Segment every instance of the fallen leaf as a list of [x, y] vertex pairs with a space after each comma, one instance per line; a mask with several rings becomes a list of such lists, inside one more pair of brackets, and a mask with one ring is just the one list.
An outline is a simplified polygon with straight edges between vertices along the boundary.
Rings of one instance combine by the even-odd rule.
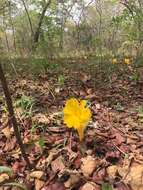
[[5, 173], [1, 174], [0, 175], [0, 183], [4, 182], [4, 181], [9, 179], [9, 175]]
[[36, 114], [32, 119], [34, 123], [35, 122], [42, 124], [49, 124], [50, 122], [49, 118], [45, 115], [41, 113]]
[[118, 151], [109, 151], [111, 152], [107, 152], [105, 156], [107, 161], [113, 163], [117, 162], [119, 160], [120, 156], [120, 152]]
[[85, 83], [91, 79], [91, 75], [87, 75], [86, 73], [81, 73], [80, 78], [83, 83]]
[[3, 133], [8, 140], [10, 138], [12, 133], [9, 126], [8, 126], [3, 129], [2, 130]]
[[55, 172], [60, 171], [60, 172], [64, 170], [65, 168], [65, 166], [63, 162], [63, 158], [64, 157], [60, 156], [58, 158], [53, 161], [52, 160], [51, 166], [53, 171]]
[[101, 105], [100, 104], [96, 104], [96, 109], [99, 110], [101, 109]]
[[12, 167], [13, 171], [15, 174], [19, 172], [20, 172], [20, 170], [23, 166], [21, 162], [16, 161], [13, 165]]
[[41, 178], [44, 174], [44, 172], [42, 171], [34, 171], [30, 173], [30, 177], [34, 178], [41, 179]]
[[100, 186], [99, 186], [92, 182], [91, 183], [89, 182], [85, 183], [81, 188], [81, 190], [100, 190]]
[[80, 178], [81, 177], [77, 174], [71, 174], [70, 177], [64, 184], [66, 188], [71, 188], [79, 182]]
[[102, 182], [103, 182], [106, 175], [106, 171], [105, 168], [100, 169], [99, 171], [95, 171], [93, 174], [93, 178], [92, 176], [93, 182], [94, 182], [98, 184], [102, 184]]
[[135, 163], [131, 165], [128, 173], [127, 174], [127, 175], [124, 180], [125, 183], [130, 184], [130, 186], [133, 188], [131, 189], [138, 190], [139, 188], [142, 189], [143, 189], [143, 165]]
[[55, 183], [50, 185], [42, 188], [41, 190], [65, 190], [65, 186], [61, 183], [57, 182]]
[[14, 158], [19, 159], [19, 157], [21, 154], [20, 148], [18, 148], [18, 149], [12, 152], [11, 151], [11, 156]]
[[88, 177], [92, 174], [96, 167], [97, 168], [99, 163], [96, 159], [91, 156], [87, 156], [87, 157], [81, 159], [82, 163], [81, 166], [81, 170], [84, 176], [87, 177]]
[[20, 107], [16, 107], [15, 110], [16, 114], [18, 118], [21, 118], [21, 116], [23, 113], [23, 109]]
[[58, 93], [56, 94], [60, 93], [61, 88], [60, 87], [56, 87], [58, 88], [55, 88], [55, 93]]
[[115, 165], [111, 166], [110, 165], [107, 169], [107, 173], [109, 177], [109, 178], [114, 179], [115, 179], [116, 175], [118, 171], [118, 167]]
[[58, 153], [54, 150], [51, 150], [47, 158], [42, 160], [43, 161], [39, 160], [39, 162], [38, 162], [36, 167], [39, 168], [41, 168], [45, 166], [45, 164], [47, 168], [51, 163], [54, 158]]
[[[26, 186], [24, 184], [15, 182], [6, 182], [8, 183], [4, 183], [3, 186], [4, 186], [8, 187], [6, 186], [13, 187], [14, 187], [21, 190], [28, 190]], [[12, 187], [12, 189], [13, 189], [13, 188]]]
[[16, 142], [16, 138], [14, 137], [10, 139], [7, 139], [6, 143], [5, 144], [4, 151], [9, 152], [7, 151], [12, 151], [16, 145], [17, 143]]
[[130, 190], [130, 188], [126, 185], [121, 182], [122, 183], [117, 183], [116, 186], [117, 187], [112, 190]]
[[35, 190], [39, 190], [43, 187], [45, 182], [41, 180], [37, 179], [35, 179]]

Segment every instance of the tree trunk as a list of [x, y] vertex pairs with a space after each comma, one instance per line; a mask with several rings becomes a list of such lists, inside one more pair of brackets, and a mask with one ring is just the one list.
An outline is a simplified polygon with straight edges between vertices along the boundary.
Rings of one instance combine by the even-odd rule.
[[12, 29], [13, 37], [13, 46], [16, 54], [16, 41], [15, 30], [12, 18], [11, 13], [11, 4], [12, 3], [8, 2], [9, 4], [9, 8], [8, 6], [9, 12], [9, 16]]
[[32, 37], [34, 33], [33, 30], [32, 22], [27, 8], [24, 0], [21, 0], [23, 4], [25, 11], [27, 15], [30, 27], [31, 31], [31, 35]]
[[51, 0], [50, 0], [46, 3], [45, 7], [44, 7], [40, 17], [38, 25], [36, 30], [34, 34], [34, 39], [33, 40], [34, 44], [34, 48], [37, 43], [38, 43], [40, 35], [41, 28], [45, 14], [47, 9], [51, 3]]

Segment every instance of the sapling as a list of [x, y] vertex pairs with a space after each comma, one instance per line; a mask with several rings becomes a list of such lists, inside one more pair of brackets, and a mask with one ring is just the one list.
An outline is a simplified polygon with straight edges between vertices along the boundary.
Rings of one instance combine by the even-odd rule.
[[25, 151], [24, 144], [23, 144], [19, 130], [17, 121], [15, 115], [13, 107], [12, 100], [8, 87], [7, 83], [3, 70], [1, 63], [0, 64], [0, 78], [3, 90], [5, 97], [8, 110], [9, 114], [9, 117], [13, 127], [15, 136], [17, 140], [17, 144], [18, 143], [23, 157], [26, 162], [28, 167], [31, 169], [32, 169], [32, 166], [27, 155]]

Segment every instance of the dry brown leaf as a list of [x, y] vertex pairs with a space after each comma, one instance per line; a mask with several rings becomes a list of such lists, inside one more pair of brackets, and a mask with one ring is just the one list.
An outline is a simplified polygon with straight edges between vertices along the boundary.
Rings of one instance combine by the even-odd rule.
[[135, 164], [130, 167], [132, 168], [130, 168], [128, 173], [124, 181], [129, 184], [131, 185], [132, 189], [135, 189], [133, 190], [140, 188], [138, 187], [142, 187], [143, 190], [143, 165], [137, 164]]
[[9, 179], [9, 178], [8, 174], [4, 173], [0, 175], [0, 183], [4, 182], [4, 181]]
[[131, 185], [132, 189], [135, 190], [143, 190], [143, 185], [139, 186], [133, 185]]
[[93, 93], [94, 94], [90, 94], [86, 96], [85, 95], [85, 99], [93, 99], [97, 98], [97, 95]]
[[41, 179], [41, 178], [44, 174], [44, 172], [42, 171], [34, 171], [30, 173], [30, 177], [34, 178]]
[[65, 166], [63, 162], [63, 158], [64, 157], [60, 156], [58, 158], [53, 161], [52, 160], [51, 166], [53, 171], [56, 172], [58, 171], [62, 172], [65, 168]]
[[58, 93], [56, 94], [60, 93], [61, 88], [60, 87], [56, 87], [58, 88], [55, 88], [55, 93]]
[[53, 159], [56, 154], [55, 152], [50, 152], [49, 156], [47, 157], [45, 161], [47, 166], [48, 167], [51, 163]]
[[88, 75], [84, 73], [81, 73], [81, 74], [80, 78], [83, 83], [85, 83], [91, 79], [91, 75]]
[[95, 160], [96, 159], [91, 156], [87, 156], [87, 157], [81, 159], [82, 163], [81, 166], [81, 170], [83, 174], [85, 177], [89, 177], [93, 172], [95, 169], [96, 167], [97, 169], [98, 165], [99, 162]]
[[44, 185], [44, 181], [37, 179], [35, 179], [35, 190], [41, 190], [41, 189]]
[[131, 190], [128, 186], [128, 185], [121, 182], [120, 182], [116, 184], [116, 187], [113, 187], [113, 190]]
[[118, 166], [114, 165], [113, 166], [109, 166], [107, 169], [107, 173], [109, 177], [109, 178], [114, 179], [115, 179], [116, 175], [118, 171]]
[[21, 154], [20, 148], [18, 148], [18, 149], [12, 152], [11, 151], [11, 156], [14, 158], [18, 159]]
[[100, 110], [101, 109], [101, 105], [99, 104], [97, 104], [95, 105], [97, 110]]
[[18, 118], [20, 118], [23, 112], [23, 109], [21, 107], [17, 107], [16, 109], [15, 107], [16, 114]]
[[24, 87], [27, 83], [27, 81], [23, 79], [23, 80], [20, 81], [20, 83], [21, 87]]
[[56, 182], [48, 186], [45, 186], [47, 187], [40, 189], [43, 190], [65, 190], [65, 188], [64, 184], [59, 182]]
[[35, 122], [43, 124], [49, 124], [50, 123], [49, 118], [45, 115], [41, 113], [36, 114], [32, 119], [34, 123]]
[[142, 190], [143, 188], [143, 164], [139, 164], [134, 162], [130, 165], [131, 160], [130, 162], [130, 160], [126, 160], [123, 167], [119, 167], [118, 170], [118, 172], [123, 179], [124, 183], [129, 184], [130, 184], [131, 188], [134, 190]]
[[12, 133], [10, 129], [10, 127], [6, 126], [8, 127], [6, 127], [3, 129], [2, 130], [3, 133], [8, 140], [10, 138]]
[[88, 183], [85, 183], [81, 189], [82, 190], [100, 190], [100, 186], [99, 186], [92, 182], [91, 183], [87, 182]]
[[88, 88], [86, 91], [88, 95], [92, 94], [93, 93], [93, 89], [92, 88]]
[[71, 174], [70, 179], [69, 177], [68, 182], [67, 180], [64, 184], [66, 188], [70, 188], [77, 184], [79, 182], [80, 178], [81, 177], [77, 174]]
[[4, 151], [12, 151], [16, 145], [17, 143], [16, 144], [16, 139], [14, 136], [13, 138], [9, 139], [8, 138], [5, 144]]
[[41, 168], [45, 166], [45, 164], [47, 168], [51, 163], [54, 158], [58, 153], [54, 150], [51, 150], [47, 158], [41, 161], [40, 159], [36, 166], [36, 168]]
[[0, 120], [4, 127], [5, 126], [6, 126], [8, 122], [8, 118], [9, 118], [7, 114], [5, 112], [4, 115], [3, 113], [0, 119]]
[[130, 159], [130, 156], [129, 159], [125, 159], [122, 167], [118, 167], [118, 172], [121, 177], [122, 175], [122, 178], [125, 178], [127, 175], [129, 171], [130, 166], [132, 158], [132, 155]]

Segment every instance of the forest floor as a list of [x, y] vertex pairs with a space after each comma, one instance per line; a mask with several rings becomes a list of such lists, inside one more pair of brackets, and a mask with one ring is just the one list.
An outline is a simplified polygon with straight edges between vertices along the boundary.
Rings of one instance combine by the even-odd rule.
[[[127, 77], [123, 78], [118, 78], [115, 73], [111, 81], [105, 85], [104, 81], [100, 81], [96, 86], [95, 79], [84, 71], [78, 71], [63, 69], [63, 73], [60, 76], [56, 73], [48, 73], [44, 75], [40, 75], [35, 79], [21, 75], [14, 79], [8, 80], [10, 89], [14, 102], [14, 107], [25, 147], [31, 163], [34, 163], [35, 167], [32, 171], [29, 171], [26, 164], [23, 160], [11, 126], [4, 100], [1, 87], [0, 88], [0, 166], [6, 166], [12, 168], [12, 173], [0, 169], [0, 190], [11, 189], [11, 187], [3, 187], [4, 183], [12, 182], [8, 185], [17, 185], [13, 182], [18, 182], [25, 185], [20, 188], [31, 190], [64, 190], [66, 189], [79, 190], [143, 190], [143, 84], [134, 82]], [[92, 120], [86, 128], [83, 142], [79, 142], [78, 136], [76, 132], [67, 128], [63, 123], [62, 112], [65, 102], [71, 97], [75, 97], [81, 99], [86, 99], [91, 103]], [[127, 76], [131, 74], [127, 72]]]

